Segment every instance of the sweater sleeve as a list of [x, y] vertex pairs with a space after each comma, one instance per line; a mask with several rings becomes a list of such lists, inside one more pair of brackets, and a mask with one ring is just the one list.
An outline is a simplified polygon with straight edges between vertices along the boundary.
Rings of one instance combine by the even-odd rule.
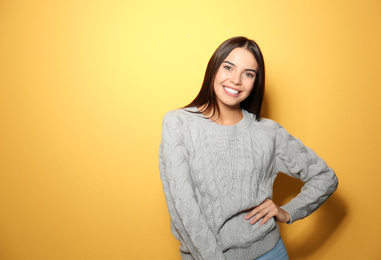
[[189, 155], [185, 145], [181, 131], [182, 124], [179, 118], [172, 113], [168, 113], [163, 119], [162, 134], [162, 139], [160, 147], [160, 173], [166, 200], [171, 219], [172, 227], [175, 228], [181, 239], [185, 244], [184, 246], [188, 249], [194, 259], [219, 259], [225, 259], [222, 249], [218, 245], [216, 238], [209, 226], [205, 217], [202, 212], [195, 195], [194, 185], [190, 173], [190, 169], [188, 161]]
[[298, 179], [301, 179], [304, 183], [300, 193], [288, 203], [281, 207], [289, 213], [291, 218], [289, 224], [297, 220], [304, 218], [312, 213], [323, 203], [328, 199], [337, 188], [338, 180], [333, 170], [319, 157], [309, 148], [303, 145], [300, 140], [292, 136], [283, 128], [279, 126], [276, 137], [276, 166], [278, 172], [282, 172]]

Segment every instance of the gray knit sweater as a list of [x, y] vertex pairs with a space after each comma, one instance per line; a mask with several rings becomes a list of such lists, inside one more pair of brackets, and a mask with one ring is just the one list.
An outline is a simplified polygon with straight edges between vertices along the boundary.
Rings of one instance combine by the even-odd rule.
[[[278, 124], [268, 119], [255, 120], [255, 115], [243, 110], [243, 118], [238, 124], [230, 126], [219, 125], [201, 115], [181, 109], [166, 114], [163, 120], [162, 133], [162, 140], [160, 148], [160, 172], [171, 221], [171, 231], [181, 244], [180, 249], [182, 259], [200, 259], [209, 260], [218, 259], [241, 260], [251, 260], [271, 250], [280, 238], [279, 227], [273, 218], [263, 225], [256, 224], [252, 225], [244, 217], [247, 209], [257, 206], [266, 199], [272, 199], [274, 179], [280, 171], [306, 183], [299, 194], [282, 208], [291, 215], [291, 223], [309, 215], [321, 205], [336, 189], [338, 182], [335, 174], [320, 157], [294, 137]], [[197, 111], [197, 108], [186, 108], [191, 111]]]

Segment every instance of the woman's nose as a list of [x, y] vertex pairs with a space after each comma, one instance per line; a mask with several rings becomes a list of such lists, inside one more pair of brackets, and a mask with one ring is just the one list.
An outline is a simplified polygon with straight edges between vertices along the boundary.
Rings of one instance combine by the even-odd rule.
[[241, 75], [238, 73], [233, 73], [231, 76], [231, 82], [235, 84], [236, 85], [240, 85], [241, 83]]

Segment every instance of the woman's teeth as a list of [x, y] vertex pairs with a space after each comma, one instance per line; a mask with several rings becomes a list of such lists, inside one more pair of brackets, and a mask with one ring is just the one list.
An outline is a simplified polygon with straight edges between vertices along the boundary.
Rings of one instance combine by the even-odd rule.
[[224, 87], [225, 90], [232, 94], [237, 94], [240, 92], [226, 87]]

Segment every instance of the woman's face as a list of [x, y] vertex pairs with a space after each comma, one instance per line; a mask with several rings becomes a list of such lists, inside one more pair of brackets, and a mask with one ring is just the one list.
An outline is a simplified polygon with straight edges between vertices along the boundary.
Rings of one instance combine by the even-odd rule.
[[251, 52], [244, 48], [237, 48], [232, 50], [220, 66], [215, 77], [214, 84], [214, 89], [219, 107], [223, 110], [223, 107], [231, 109], [240, 109], [240, 103], [248, 97], [253, 89], [254, 83], [258, 69], [258, 64]]

